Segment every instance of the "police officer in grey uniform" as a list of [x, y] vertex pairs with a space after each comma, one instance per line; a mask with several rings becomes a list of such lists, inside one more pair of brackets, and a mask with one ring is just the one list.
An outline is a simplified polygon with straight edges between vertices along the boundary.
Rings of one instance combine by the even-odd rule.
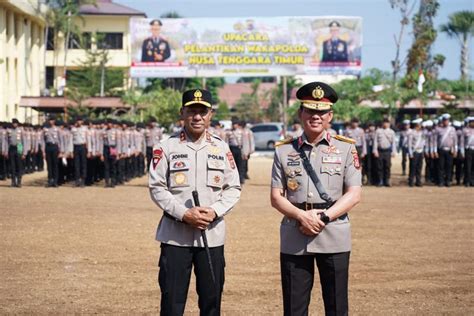
[[464, 147], [462, 152], [465, 158], [464, 167], [464, 184], [466, 187], [470, 186], [474, 186], [474, 126], [474, 117], [468, 117], [466, 120], [468, 125], [463, 129], [463, 141]]
[[88, 131], [87, 127], [83, 125], [83, 117], [79, 116], [76, 121], [75, 126], [71, 128], [73, 147], [74, 145], [74, 158], [75, 178], [75, 182], [76, 186], [85, 187], [85, 180], [87, 172], [87, 147]]
[[21, 187], [21, 183], [23, 172], [23, 163], [28, 149], [24, 145], [25, 141], [25, 137], [23, 129], [19, 126], [20, 124], [18, 120], [15, 117], [12, 121], [12, 127], [7, 130], [8, 155], [11, 171], [11, 187]]
[[[165, 212], [157, 229], [156, 239], [161, 242], [161, 254], [159, 262], [159, 283], [161, 290], [161, 315], [183, 315], [187, 296], [192, 267], [196, 276], [196, 288], [199, 299], [200, 315], [220, 315], [220, 304], [224, 281], [224, 250], [225, 228], [224, 216], [234, 207], [240, 196], [239, 178], [234, 159], [227, 144], [219, 138], [207, 131], [212, 115], [211, 108], [211, 93], [205, 90], [189, 90], [183, 93], [181, 115], [184, 122], [184, 128], [156, 146], [153, 151], [153, 157], [149, 172], [149, 187], [152, 200]], [[201, 230], [205, 230], [209, 247], [216, 284], [213, 284], [210, 267], [204, 246]], [[192, 191], [198, 191], [201, 206], [194, 205]]]
[[48, 127], [44, 128], [45, 153], [46, 161], [47, 161], [48, 179], [47, 187], [58, 187], [59, 171], [59, 159], [60, 153], [65, 150], [60, 150], [60, 131], [56, 124], [56, 119], [54, 116], [50, 116], [48, 121], [49, 121]]
[[390, 188], [391, 158], [395, 156], [396, 152], [395, 132], [390, 128], [390, 121], [384, 118], [382, 128], [378, 128], [375, 133], [373, 151], [374, 156], [377, 158], [377, 164], [378, 178], [379, 182], [377, 186], [386, 186]]
[[[325, 129], [325, 124], [333, 118], [332, 105], [338, 98], [336, 92], [328, 85], [321, 82], [312, 82], [300, 88], [296, 95], [301, 102], [298, 114], [303, 126], [304, 132], [301, 136], [285, 141], [276, 148], [273, 164], [271, 186], [271, 205], [284, 215], [280, 229], [281, 251], [281, 271], [284, 311], [284, 315], [308, 315], [308, 311], [314, 277], [314, 268], [315, 260], [318, 267], [326, 315], [348, 315], [348, 278], [349, 258], [351, 249], [350, 224], [347, 214], [361, 199], [361, 168], [357, 151], [354, 145], [355, 141], [339, 135], [333, 137]], [[312, 179], [307, 170], [314, 172], [316, 180]], [[304, 155], [310, 165], [310, 169], [305, 164]]]
[[455, 128], [449, 125], [450, 121], [450, 114], [443, 114], [441, 122], [441, 126], [438, 126], [435, 131], [434, 144], [435, 155], [438, 159], [438, 186], [442, 187], [443, 186], [447, 187], [451, 186], [452, 171], [453, 160], [457, 155], [457, 138]]
[[[367, 147], [365, 131], [360, 127], [359, 126], [360, 121], [356, 118], [351, 119], [351, 124], [344, 132], [344, 136], [355, 140], [355, 146], [360, 159], [364, 160], [367, 153]], [[362, 174], [364, 174], [364, 170], [362, 170]]]
[[404, 120], [403, 122], [402, 129], [400, 132], [399, 144], [398, 148], [400, 152], [401, 150], [402, 156], [402, 175], [406, 175], [406, 169], [408, 152], [408, 138], [411, 131], [410, 126], [410, 120]]
[[161, 130], [157, 125], [156, 119], [154, 118], [150, 118], [148, 122], [148, 126], [146, 130], [145, 131], [146, 153], [147, 163], [147, 171], [149, 168], [151, 163], [153, 147], [159, 143], [162, 138], [162, 134]]
[[421, 178], [421, 174], [423, 162], [423, 158], [425, 146], [425, 139], [423, 130], [421, 128], [422, 118], [412, 120], [413, 128], [408, 135], [407, 144], [408, 153], [409, 159], [409, 178], [408, 183], [411, 188], [415, 183], [417, 187], [422, 187]]

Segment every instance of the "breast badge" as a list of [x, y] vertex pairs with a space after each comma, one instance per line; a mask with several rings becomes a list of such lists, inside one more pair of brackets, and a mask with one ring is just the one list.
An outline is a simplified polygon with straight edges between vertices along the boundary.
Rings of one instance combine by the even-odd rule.
[[179, 172], [174, 175], [175, 184], [176, 183], [178, 185], [182, 185], [186, 183], [187, 179], [185, 174], [181, 172]]
[[294, 178], [291, 178], [287, 180], [287, 185], [288, 189], [292, 191], [296, 191], [299, 187], [299, 185], [298, 181]]

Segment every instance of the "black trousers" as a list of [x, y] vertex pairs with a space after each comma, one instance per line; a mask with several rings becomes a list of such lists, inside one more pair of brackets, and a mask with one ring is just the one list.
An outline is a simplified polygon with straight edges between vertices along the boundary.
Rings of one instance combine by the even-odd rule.
[[391, 167], [391, 149], [380, 149], [379, 147], [378, 152], [379, 152], [379, 156], [377, 160], [377, 169], [379, 184], [383, 183], [384, 184], [389, 184], [390, 179]]
[[453, 157], [451, 151], [449, 150], [438, 149], [438, 153], [439, 157], [438, 162], [438, 185], [447, 185], [451, 183], [452, 173]]
[[406, 169], [408, 154], [408, 149], [407, 147], [403, 147], [401, 148], [402, 154], [402, 171], [404, 175], [406, 173]]
[[198, 304], [200, 311], [200, 315], [205, 316], [220, 315], [221, 300], [224, 282], [225, 278], [224, 273], [225, 266], [224, 251], [224, 246], [218, 247], [210, 248], [211, 258], [215, 274], [217, 286], [215, 286], [212, 280], [207, 256], [204, 248], [190, 247], [178, 247], [162, 243], [159, 264], [159, 277], [158, 279], [161, 291], [161, 310], [160, 315], [183, 315], [185, 307], [192, 269], [194, 265], [194, 273], [196, 277], [196, 289], [198, 296]]
[[4, 157], [3, 154], [0, 154], [0, 180], [5, 180], [7, 177], [7, 158]]
[[454, 166], [454, 173], [457, 185], [458, 184], [460, 184], [462, 179], [464, 166], [464, 157], [462, 157], [460, 152], [458, 151], [457, 157], [455, 158], [454, 159], [453, 168]]
[[464, 172], [464, 184], [467, 186], [473, 186], [474, 184], [474, 173], [473, 175], [474, 169], [474, 149], [466, 149], [465, 153]]
[[423, 153], [413, 153], [413, 158], [410, 158], [409, 169], [409, 185], [413, 185], [415, 180], [416, 181], [416, 185], [421, 185], [421, 176], [423, 161]]
[[241, 148], [237, 146], [228, 146], [230, 147], [230, 151], [232, 152], [235, 163], [238, 170], [240, 181], [240, 182], [242, 185], [245, 181], [245, 173], [243, 161], [242, 156]]
[[325, 310], [325, 315], [348, 315], [348, 280], [350, 252], [342, 252], [344, 253], [304, 255], [302, 256], [290, 255], [281, 253], [280, 255], [282, 286], [283, 292], [284, 315], [289, 316], [293, 316], [308, 315], [308, 311], [314, 279], [314, 261], [316, 261], [318, 268]]
[[425, 159], [425, 181], [426, 183], [430, 182], [434, 183], [433, 174], [433, 164], [434, 166], [433, 160], [430, 155], [425, 153], [424, 155]]
[[78, 181], [81, 179], [84, 181], [86, 177], [87, 171], [87, 150], [85, 145], [74, 145], [74, 160], [75, 176], [75, 180]]
[[106, 184], [111, 184], [115, 185], [116, 183], [116, 177], [117, 161], [116, 156], [112, 156], [110, 153], [110, 147], [106, 145], [105, 145], [103, 150], [104, 162], [104, 177]]
[[57, 144], [52, 144], [48, 143], [45, 148], [45, 152], [47, 164], [48, 176], [48, 184], [51, 185], [58, 185], [59, 171], [59, 157], [58, 159], [59, 152], [59, 148]]
[[140, 153], [137, 158], [138, 164], [138, 176], [142, 177], [145, 173], [145, 158], [143, 154], [144, 153]]
[[36, 170], [41, 171], [43, 171], [44, 167], [44, 161], [45, 157], [43, 157], [43, 149], [40, 144], [40, 147], [39, 145], [38, 150], [35, 156], [35, 162]]
[[15, 146], [10, 145], [9, 147], [8, 154], [9, 159], [12, 182], [13, 184], [18, 178], [21, 182], [21, 178], [23, 174], [23, 163], [21, 155], [18, 152], [16, 144]]

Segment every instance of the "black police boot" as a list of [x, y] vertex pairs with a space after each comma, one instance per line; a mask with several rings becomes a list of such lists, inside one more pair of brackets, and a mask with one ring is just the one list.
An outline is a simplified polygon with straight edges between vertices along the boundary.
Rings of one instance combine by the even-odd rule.
[[21, 182], [22, 178], [21, 177], [17, 177], [16, 187], [21, 188], [22, 186]]
[[13, 176], [11, 178], [11, 183], [10, 187], [15, 187], [17, 186], [16, 182], [16, 178], [17, 177]]

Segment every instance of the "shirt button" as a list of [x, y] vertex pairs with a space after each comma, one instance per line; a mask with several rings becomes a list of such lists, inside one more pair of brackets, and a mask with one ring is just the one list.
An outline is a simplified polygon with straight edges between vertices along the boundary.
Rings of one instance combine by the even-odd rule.
[[315, 152], [311, 152], [311, 155], [309, 156], [313, 157], [317, 154]]
[[311, 192], [309, 192], [308, 195], [309, 198], [313, 197], [313, 193]]

